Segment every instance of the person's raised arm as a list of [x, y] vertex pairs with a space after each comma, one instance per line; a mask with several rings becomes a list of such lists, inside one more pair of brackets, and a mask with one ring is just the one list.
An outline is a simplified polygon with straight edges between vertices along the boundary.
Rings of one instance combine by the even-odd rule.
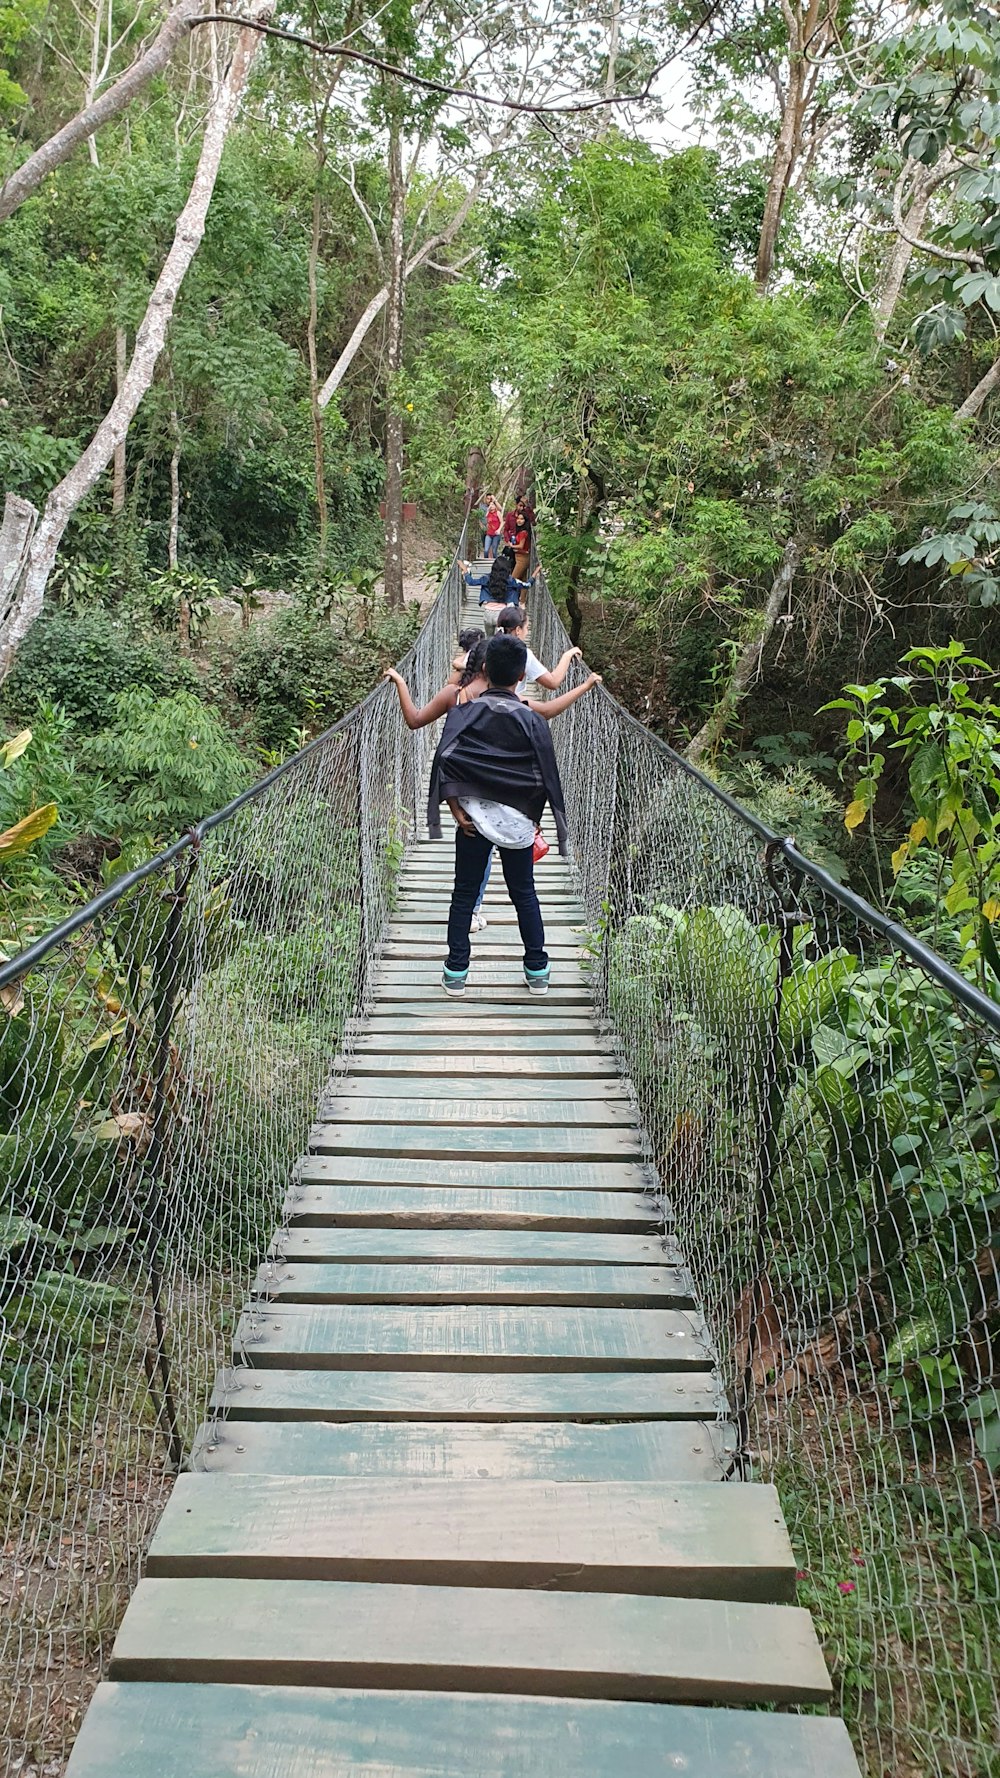
[[591, 674], [587, 680], [554, 698], [544, 701], [525, 700], [539, 714], [549, 721], [568, 708], [581, 697], [602, 683], [602, 675]]
[[535, 682], [549, 690], [555, 690], [562, 684], [571, 663], [575, 659], [582, 657], [582, 650], [578, 647], [574, 647], [565, 651], [556, 667], [539, 674]]
[[393, 682], [396, 688], [404, 720], [409, 728], [413, 730], [427, 726], [446, 714], [455, 704], [458, 693], [458, 686], [446, 685], [420, 710], [416, 708], [404, 678], [394, 669], [387, 669], [383, 677]]

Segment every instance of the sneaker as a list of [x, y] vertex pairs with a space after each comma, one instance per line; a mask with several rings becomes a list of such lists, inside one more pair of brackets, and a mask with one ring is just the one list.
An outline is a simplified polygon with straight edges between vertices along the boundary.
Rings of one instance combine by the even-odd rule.
[[470, 928], [470, 932], [475, 933], [486, 929], [488, 923], [486, 917], [481, 913], [474, 912], [471, 919]]
[[464, 995], [468, 976], [468, 970], [460, 971], [453, 971], [445, 967], [443, 971], [441, 982], [442, 987], [448, 995], [455, 997]]
[[537, 996], [545, 995], [549, 991], [550, 981], [550, 970], [547, 965], [544, 969], [534, 971], [524, 968], [524, 977], [525, 983], [530, 993]]

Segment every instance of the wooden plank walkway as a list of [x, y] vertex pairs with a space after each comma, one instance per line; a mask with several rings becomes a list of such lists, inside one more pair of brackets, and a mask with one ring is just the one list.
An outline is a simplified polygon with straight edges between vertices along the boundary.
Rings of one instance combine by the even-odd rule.
[[213, 1399], [223, 1418], [204, 1427], [173, 1492], [68, 1769], [73, 1778], [578, 1778], [859, 1778], [847, 1734], [836, 1720], [787, 1712], [827, 1701], [830, 1683], [809, 1616], [794, 1605], [795, 1561], [773, 1489], [721, 1481], [734, 1444], [683, 1254], [660, 1236], [629, 1098], [593, 1018], [568, 870], [553, 854], [538, 868], [553, 948], [553, 991], [529, 999], [502, 882], [492, 884], [465, 1000], [445, 1001], [439, 985], [452, 846], [423, 841], [406, 864], [371, 1015], [358, 1030], [347, 1077], [338, 1070], [288, 1194], [288, 1220], [262, 1264]]

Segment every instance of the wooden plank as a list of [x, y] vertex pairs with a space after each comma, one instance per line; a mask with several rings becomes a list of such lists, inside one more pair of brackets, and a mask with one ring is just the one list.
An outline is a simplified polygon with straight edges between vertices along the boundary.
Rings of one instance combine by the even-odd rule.
[[844, 1725], [833, 1718], [674, 1705], [433, 1693], [212, 1685], [105, 1682], [99, 1686], [70, 1760], [67, 1778], [677, 1778], [849, 1778], [861, 1778]]
[[[506, 1130], [523, 1125], [537, 1125], [543, 1118], [562, 1128], [594, 1129], [635, 1127], [635, 1115], [629, 1101], [620, 1093], [615, 1101], [606, 1095], [542, 1099], [524, 1097], [511, 1091], [509, 1085], [502, 1097], [488, 1094], [461, 1095], [455, 1087], [445, 1096], [420, 1095], [356, 1094], [341, 1092], [323, 1102], [321, 1120], [311, 1133], [314, 1146], [322, 1146], [330, 1132], [328, 1126], [344, 1123], [398, 1124], [404, 1127], [459, 1124], [470, 1131], [503, 1126]], [[323, 1138], [317, 1144], [315, 1130], [323, 1131]], [[478, 1145], [489, 1147], [490, 1136]]]
[[[344, 1099], [354, 1102], [366, 1099], [425, 1099], [438, 1096], [445, 1087], [459, 1099], [474, 1099], [479, 1104], [495, 1104], [499, 1101], [550, 1101], [592, 1099], [628, 1109], [632, 1103], [606, 1065], [598, 1074], [580, 1076], [543, 1072], [547, 1060], [538, 1056], [528, 1058], [539, 1072], [514, 1075], [507, 1057], [495, 1064], [501, 1074], [439, 1074], [422, 1066], [419, 1073], [401, 1066], [399, 1056], [368, 1056], [367, 1067], [345, 1062], [352, 1075], [336, 1081], [330, 1096], [320, 1103], [320, 1123], [332, 1114], [326, 1108]], [[553, 1055], [552, 1061], [572, 1060]], [[463, 1058], [455, 1056], [460, 1068]], [[536, 1118], [547, 1114], [536, 1111]]]
[[[532, 1000], [523, 981], [516, 979], [506, 982], [491, 980], [484, 966], [477, 980], [475, 971], [470, 975], [461, 1003], [490, 1008], [514, 1004], [523, 1005], [540, 1014], [546, 1007], [551, 1017], [569, 1008], [583, 1009], [592, 1005], [589, 988], [564, 985], [555, 978], [546, 995]], [[378, 999], [385, 1010], [396, 1004], [411, 1004], [429, 1008], [441, 1002], [458, 1006], [459, 1000], [448, 1001], [440, 984], [440, 966], [429, 972], [427, 981], [393, 981], [380, 978], [377, 984]]]
[[[614, 1073], [616, 1065], [613, 1047], [593, 1030], [568, 1030], [563, 1033], [516, 1029], [498, 1033], [506, 1039], [493, 1053], [446, 1050], [444, 1043], [454, 1032], [447, 1020], [428, 1022], [434, 1027], [440, 1023], [445, 1028], [428, 1030], [408, 1020], [406, 1030], [378, 1030], [375, 1019], [355, 1037], [350, 1064], [366, 1072], [367, 1058], [393, 1057], [418, 1071], [429, 1065], [453, 1072], [493, 1073], [499, 1065], [518, 1074], [536, 1065], [556, 1071], [573, 1072], [571, 1064], [588, 1073], [598, 1068]], [[378, 1024], [398, 1025], [402, 1021], [380, 1020]]]
[[679, 1308], [692, 1306], [690, 1280], [682, 1268], [600, 1266], [418, 1265], [330, 1263], [282, 1269], [266, 1264], [259, 1269], [254, 1287], [256, 1293], [277, 1303], [328, 1303], [545, 1305]]
[[518, 1228], [589, 1229], [593, 1232], [652, 1232], [656, 1223], [649, 1200], [632, 1198], [627, 1193], [515, 1191], [436, 1188], [303, 1186], [288, 1197], [288, 1215], [300, 1224], [333, 1224], [347, 1227], [377, 1224], [387, 1227]]
[[417, 1585], [543, 1587], [575, 1592], [619, 1592], [779, 1603], [794, 1597], [795, 1563], [775, 1490], [767, 1485], [607, 1483], [561, 1484], [521, 1481], [349, 1478], [241, 1476], [182, 1475], [177, 1478], [150, 1546], [146, 1572], [153, 1577], [229, 1576], [262, 1579], [356, 1580]]
[[470, 1037], [488, 1037], [492, 1044], [501, 1038], [513, 1048], [532, 1038], [549, 1047], [562, 1048], [569, 1039], [584, 1039], [588, 1045], [600, 1041], [594, 1012], [561, 1012], [557, 1018], [544, 1015], [546, 1000], [541, 999], [519, 1008], [507, 1007], [500, 1011], [475, 1003], [466, 1008], [463, 1001], [453, 1001], [447, 1008], [435, 1002], [428, 1011], [413, 1003], [409, 1012], [398, 1007], [394, 1011], [374, 1010], [369, 1018], [348, 1029], [359, 1036], [405, 1038], [412, 1036], [414, 1043], [432, 1037], [444, 1037], [452, 1044], [466, 1043]]
[[[379, 958], [397, 968], [410, 964], [436, 964], [440, 968], [444, 961], [446, 942], [443, 930], [440, 935], [424, 931], [404, 940], [387, 940], [382, 947]], [[488, 962], [491, 966], [520, 964], [523, 956], [523, 947], [514, 935], [505, 937], [489, 928], [484, 932], [472, 934], [473, 960], [479, 963]], [[546, 931], [546, 950], [551, 962], [561, 970], [580, 963], [584, 956], [579, 940], [574, 943], [557, 941]]]
[[236, 1366], [219, 1375], [212, 1404], [233, 1419], [345, 1422], [371, 1419], [414, 1422], [661, 1421], [715, 1420], [729, 1410], [715, 1380], [706, 1373], [681, 1374], [645, 1373], [478, 1373], [363, 1371], [257, 1370]]
[[662, 1265], [676, 1262], [675, 1250], [664, 1246], [656, 1227], [647, 1235], [476, 1229], [467, 1230], [318, 1227], [298, 1225], [278, 1232], [272, 1248], [277, 1266], [322, 1263], [329, 1261], [398, 1264], [441, 1262], [477, 1264], [556, 1265]]
[[594, 1162], [589, 1160], [525, 1161], [464, 1159], [460, 1157], [417, 1159], [390, 1153], [346, 1156], [335, 1154], [307, 1154], [297, 1163], [296, 1174], [301, 1184], [392, 1184], [413, 1188], [424, 1187], [473, 1188], [510, 1191], [533, 1190], [616, 1191], [643, 1192], [649, 1181], [647, 1170], [637, 1161]]
[[532, 1479], [558, 1482], [623, 1481], [717, 1481], [730, 1460], [735, 1440], [730, 1429], [705, 1422], [665, 1421], [600, 1425], [559, 1422], [511, 1425], [384, 1422], [356, 1423], [348, 1427], [317, 1422], [258, 1421], [206, 1424], [195, 1439], [190, 1466], [195, 1472], [300, 1475], [434, 1476], [467, 1479]]
[[711, 1369], [713, 1356], [702, 1321], [691, 1311], [607, 1307], [476, 1305], [383, 1307], [356, 1303], [308, 1304], [252, 1304], [240, 1317], [234, 1336], [235, 1359], [262, 1368], [441, 1370], [506, 1372], [525, 1371], [686, 1371]]
[[[828, 1701], [832, 1688], [808, 1611], [785, 1606], [677, 1598], [446, 1587], [202, 1577], [140, 1580], [116, 1638], [110, 1661], [111, 1679], [405, 1688], [671, 1702], [806, 1704]], [[235, 1625], [248, 1626], [249, 1635], [233, 1636]]]
[[344, 1155], [396, 1155], [402, 1157], [483, 1160], [483, 1156], [495, 1156], [498, 1162], [532, 1161], [573, 1156], [584, 1148], [593, 1161], [637, 1161], [642, 1156], [637, 1135], [630, 1126], [605, 1130], [543, 1122], [514, 1127], [488, 1126], [486, 1119], [480, 1127], [439, 1127], [418, 1124], [388, 1125], [365, 1123], [346, 1125], [319, 1124], [310, 1131], [310, 1144], [317, 1152]]

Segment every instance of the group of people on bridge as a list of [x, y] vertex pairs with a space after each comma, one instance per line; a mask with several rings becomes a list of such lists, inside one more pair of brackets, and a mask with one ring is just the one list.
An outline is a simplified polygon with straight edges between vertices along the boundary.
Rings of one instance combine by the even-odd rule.
[[[496, 848], [516, 915], [524, 951], [524, 981], [530, 994], [546, 994], [551, 977], [534, 877], [534, 861], [548, 849], [539, 826], [547, 803], [552, 810], [560, 853], [567, 851], [563, 792], [548, 724], [601, 682], [594, 673], [574, 687], [558, 692], [581, 649], [570, 647], [550, 669], [529, 649], [530, 616], [516, 598], [498, 607], [493, 638], [477, 627], [463, 629], [447, 683], [421, 708], [417, 708], [404, 678], [393, 668], [385, 675], [396, 687], [404, 719], [411, 730], [447, 718], [432, 762], [427, 825], [431, 838], [441, 837], [440, 808], [446, 801], [456, 823], [455, 875], [448, 922], [448, 945], [441, 985], [451, 997], [465, 993], [471, 957], [471, 935], [487, 926], [482, 907]], [[490, 575], [474, 581], [490, 590], [493, 573], [515, 579], [507, 549], [495, 558]], [[543, 702], [530, 697], [535, 686], [559, 694]], [[530, 584], [517, 578], [517, 590]]]

